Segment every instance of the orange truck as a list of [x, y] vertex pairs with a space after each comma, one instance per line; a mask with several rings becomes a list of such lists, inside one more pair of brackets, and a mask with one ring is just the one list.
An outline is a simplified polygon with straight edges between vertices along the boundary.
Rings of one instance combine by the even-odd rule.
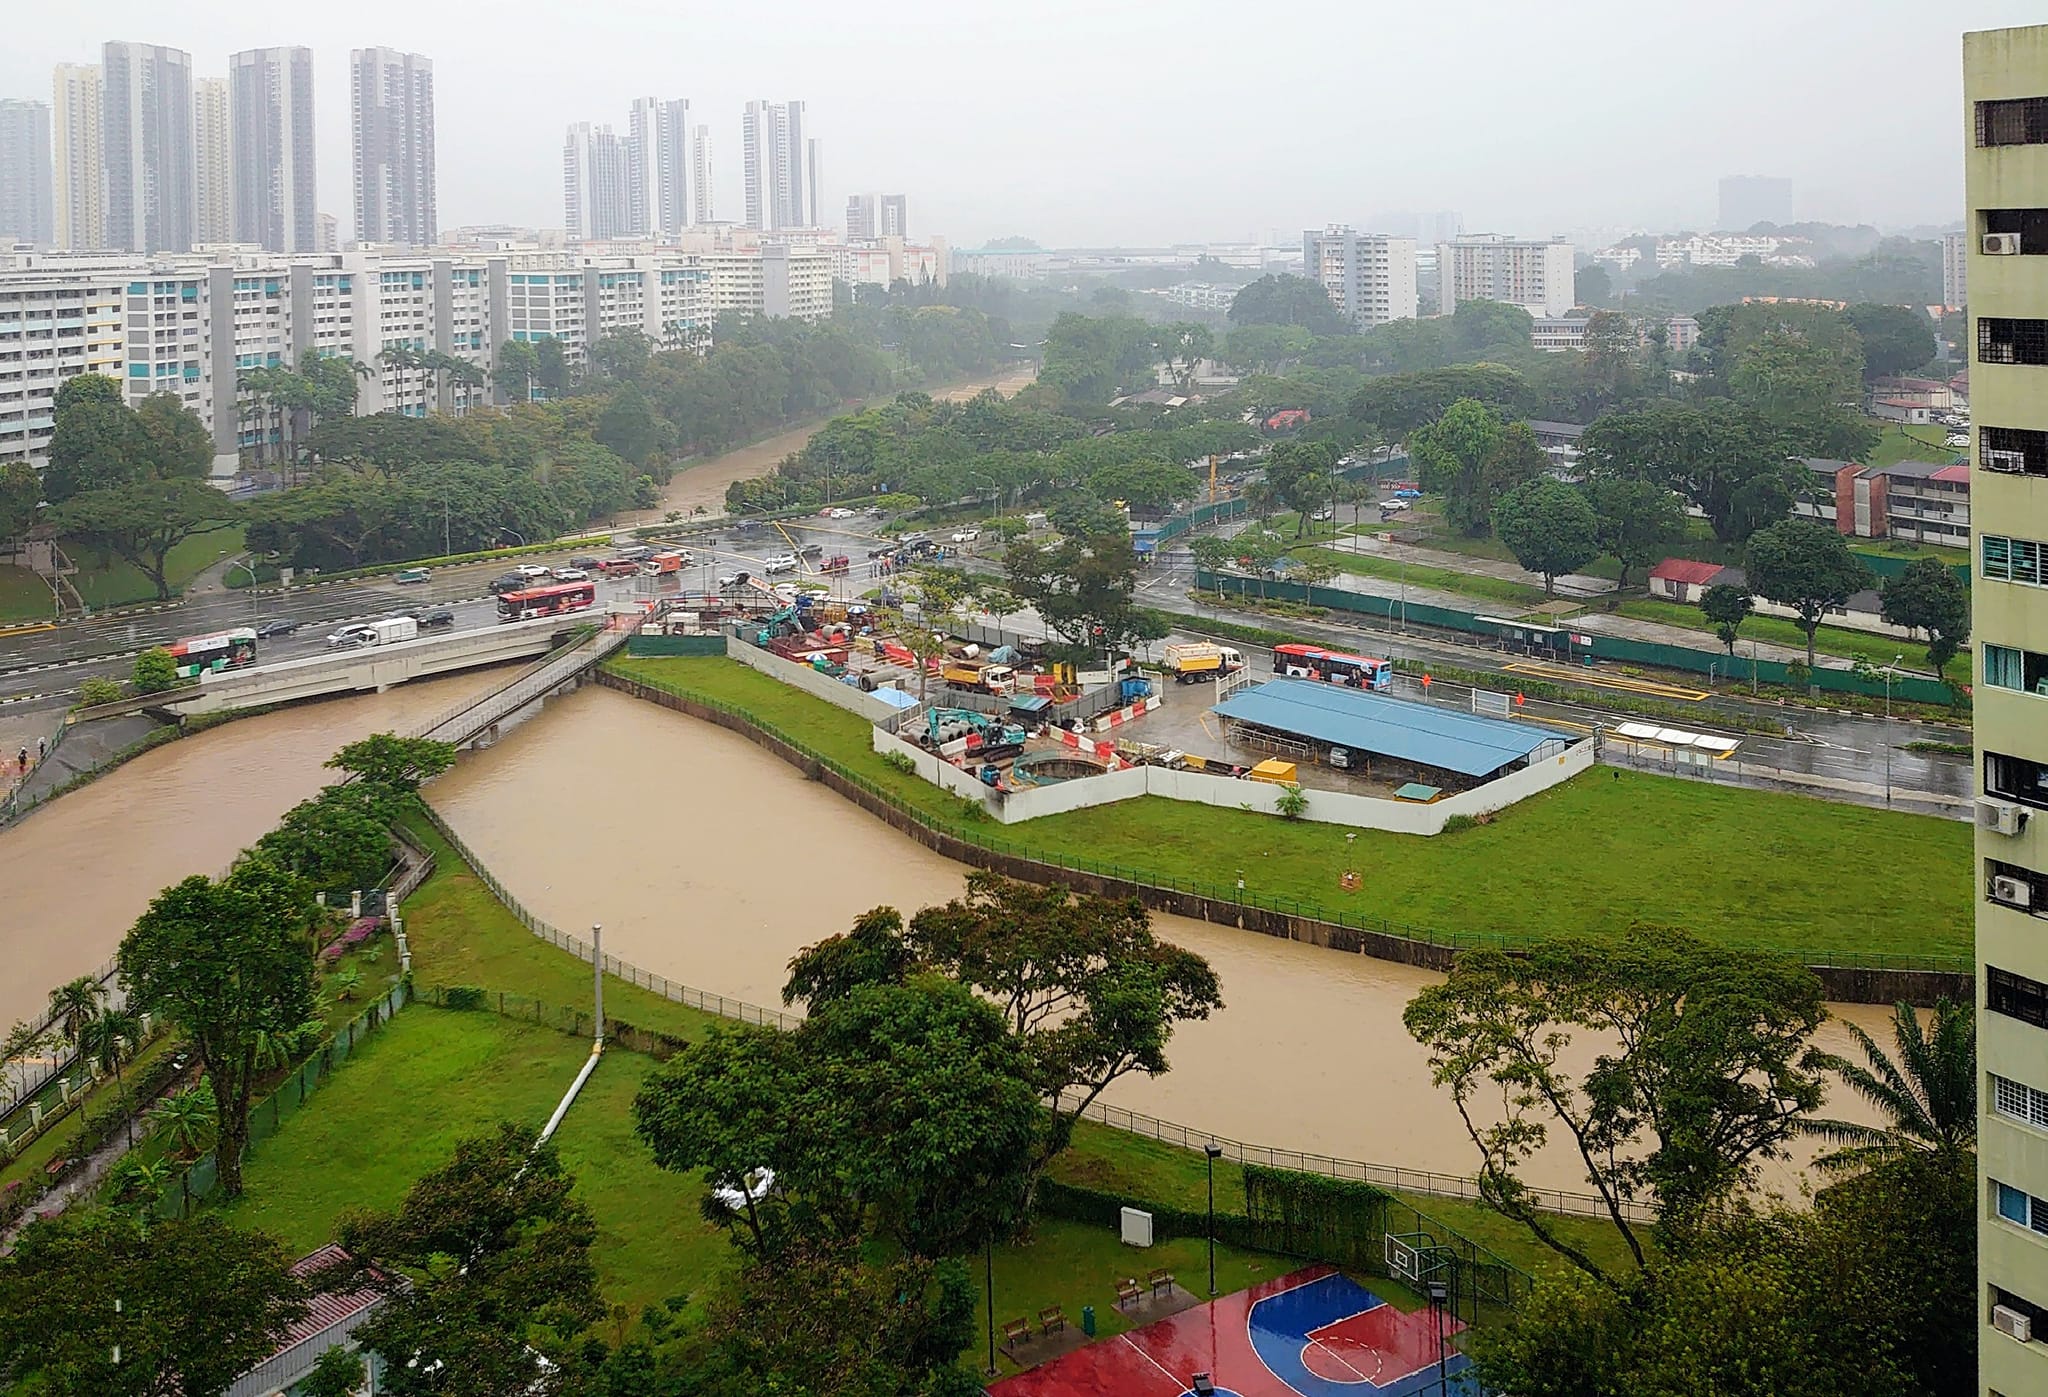
[[680, 552], [665, 552], [656, 554], [646, 559], [643, 565], [643, 571], [649, 575], [673, 574], [678, 572], [688, 563], [688, 555]]

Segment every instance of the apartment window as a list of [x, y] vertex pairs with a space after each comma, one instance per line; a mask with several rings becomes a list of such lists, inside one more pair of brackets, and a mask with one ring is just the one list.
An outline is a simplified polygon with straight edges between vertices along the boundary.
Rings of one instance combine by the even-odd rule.
[[2028, 912], [2035, 916], [2048, 918], [2048, 875], [2023, 866], [1987, 858], [1985, 865], [1984, 893], [1987, 899], [1997, 904]]
[[1978, 321], [1978, 358], [1981, 363], [2037, 366], [2048, 365], [2048, 320], [1980, 317]]
[[2017, 1226], [2048, 1234], [2048, 1201], [2033, 1197], [2024, 1190], [1993, 1180], [1992, 1184], [1995, 1210], [2000, 1218]]
[[2048, 1028], [2048, 985], [1995, 967], [1986, 966], [1987, 1010], [2039, 1027]]
[[1975, 105], [1976, 144], [1980, 147], [2041, 144], [2048, 143], [2048, 97], [1978, 101]]
[[2026, 1317], [2030, 1322], [2030, 1343], [2048, 1343], [2048, 1316], [2048, 1310], [2015, 1293], [1994, 1284], [1989, 1287], [1992, 1306], [2014, 1311]]
[[1993, 1074], [1991, 1078], [1993, 1090], [1993, 1109], [1996, 1114], [2023, 1124], [2048, 1129], [2048, 1093], [2019, 1082]]
[[[1979, 429], [1980, 462], [1984, 469], [1996, 472], [2048, 476], [2048, 431], [1985, 426]], [[2048, 252], [2048, 234], [2044, 234], [2044, 252]]]
[[2034, 541], [1986, 534], [1981, 536], [1981, 570], [1986, 579], [2014, 582], [2037, 586], [2048, 585], [2048, 578], [2043, 569], [2043, 545]]
[[2041, 809], [2048, 809], [2048, 765], [2030, 759], [1987, 751], [1984, 757], [1984, 788], [1986, 793]]
[[1989, 686], [2048, 696], [2048, 655], [2000, 645], [1985, 644], [1981, 646], [1983, 657], [1984, 681]]

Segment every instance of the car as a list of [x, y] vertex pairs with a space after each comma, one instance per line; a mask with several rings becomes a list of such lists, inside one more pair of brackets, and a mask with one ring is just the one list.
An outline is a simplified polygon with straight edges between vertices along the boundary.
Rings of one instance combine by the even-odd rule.
[[893, 544], [884, 544], [867, 550], [867, 558], [874, 559], [885, 557], [893, 554], [896, 550]]
[[417, 584], [426, 583], [430, 577], [430, 570], [423, 567], [402, 569], [395, 576], [395, 582], [399, 584]]
[[830, 519], [841, 520], [855, 518], [856, 512], [852, 508], [835, 507], [826, 512]]
[[421, 628], [453, 627], [456, 618], [453, 610], [446, 607], [414, 610], [410, 614], [417, 625]]
[[799, 563], [798, 558], [793, 554], [784, 553], [767, 558], [763, 564], [763, 571], [770, 576], [798, 571]]
[[570, 569], [580, 569], [586, 572], [597, 569], [599, 565], [599, 559], [589, 556], [571, 557], [570, 564]]
[[617, 557], [637, 562], [650, 556], [656, 551], [650, 546], [636, 546], [620, 547], [617, 551]]
[[537, 580], [547, 578], [552, 575], [552, 570], [549, 566], [535, 564], [517, 565], [513, 570], [529, 580]]
[[490, 583], [488, 590], [494, 595], [523, 590], [531, 586], [532, 580], [522, 572], [512, 572], [499, 576]]
[[569, 567], [556, 570], [553, 575], [556, 580], [564, 582], [574, 582], [585, 581], [589, 579], [589, 573], [580, 567]]
[[970, 527], [954, 532], [951, 537], [954, 543], [971, 543], [977, 541], [980, 536], [980, 530]]
[[822, 556], [824, 552], [823, 545], [813, 542], [808, 542], [798, 547], [796, 552], [799, 557], [813, 558]]
[[1952, 432], [1944, 438], [1944, 446], [1950, 448], [1968, 448], [1970, 438], [1966, 433]]
[[1393, 491], [1394, 498], [1409, 500], [1419, 499], [1423, 496], [1420, 489], [1404, 488]]
[[376, 631], [368, 625], [357, 624], [344, 627], [326, 637], [326, 645], [330, 648], [338, 648], [346, 646], [359, 646], [373, 644], [376, 639]]
[[743, 571], [719, 575], [717, 579], [717, 585], [720, 590], [729, 590], [743, 585], [749, 581], [750, 574]]
[[289, 618], [274, 618], [259, 622], [253, 629], [258, 639], [270, 639], [289, 635], [299, 629], [301, 623], [297, 620]]
[[597, 571], [608, 577], [636, 576], [640, 569], [640, 563], [634, 560], [621, 557], [603, 560], [598, 564]]
[[1315, 511], [1311, 516], [1312, 521], [1319, 522], [1330, 521], [1334, 515], [1334, 511], [1326, 507]]

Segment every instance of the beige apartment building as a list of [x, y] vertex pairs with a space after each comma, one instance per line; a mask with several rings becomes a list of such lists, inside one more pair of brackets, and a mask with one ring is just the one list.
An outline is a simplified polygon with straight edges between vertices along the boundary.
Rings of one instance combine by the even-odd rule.
[[2048, 25], [1967, 34], [1964, 38], [1967, 278], [1971, 316], [1972, 498], [1974, 561], [1975, 734], [1978, 766], [1976, 950], [1979, 1000], [1981, 1221], [1979, 1238], [1980, 1386], [1999, 1397], [2048, 1392]]

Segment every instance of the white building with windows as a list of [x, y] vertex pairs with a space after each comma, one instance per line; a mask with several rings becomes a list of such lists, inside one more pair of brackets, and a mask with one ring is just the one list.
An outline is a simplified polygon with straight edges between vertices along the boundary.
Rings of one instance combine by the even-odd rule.
[[1566, 239], [1521, 240], [1493, 234], [1472, 234], [1437, 245], [1441, 314], [1452, 314], [1460, 301], [1488, 300], [1519, 306], [1535, 318], [1561, 318], [1576, 305], [1574, 248]]
[[57, 389], [66, 377], [90, 372], [124, 380], [126, 367], [124, 323], [128, 277], [118, 270], [97, 271], [0, 273], [0, 464], [23, 461], [39, 470], [46, 465]]
[[1414, 238], [1358, 233], [1345, 226], [1332, 226], [1320, 232], [1308, 231], [1303, 234], [1304, 275], [1324, 288], [1334, 306], [1362, 330], [1418, 315], [1415, 245]]
[[1942, 237], [1943, 297], [1944, 309], [1959, 310], [1967, 305], [1967, 254], [1966, 233], [1953, 233]]

